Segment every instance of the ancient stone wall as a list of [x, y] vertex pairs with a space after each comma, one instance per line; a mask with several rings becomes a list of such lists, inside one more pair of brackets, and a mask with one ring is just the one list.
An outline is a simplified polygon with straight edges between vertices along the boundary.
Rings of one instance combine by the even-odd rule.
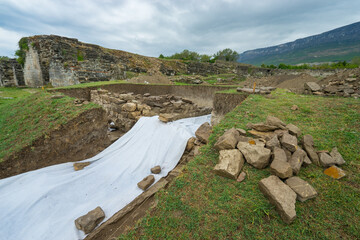
[[91, 90], [90, 95], [91, 101], [100, 105], [104, 108], [108, 116], [109, 122], [113, 122], [110, 127], [117, 129], [124, 133], [130, 130], [135, 123], [143, 116], [154, 116], [164, 114], [171, 120], [175, 120], [188, 117], [192, 117], [210, 114], [212, 109], [208, 107], [200, 107], [193, 103], [191, 100], [172, 95], [164, 95], [152, 96], [148, 93], [143, 94], [125, 93], [121, 94], [107, 91], [108, 90], [99, 89], [101, 90]]
[[15, 60], [17, 59], [1, 59], [0, 62], [0, 86], [21, 86], [25, 84], [24, 81], [22, 68], [20, 64]]

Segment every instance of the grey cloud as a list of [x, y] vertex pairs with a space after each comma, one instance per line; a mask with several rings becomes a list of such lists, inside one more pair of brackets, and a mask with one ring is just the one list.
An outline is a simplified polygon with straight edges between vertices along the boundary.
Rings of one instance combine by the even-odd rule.
[[34, 0], [30, 1], [21, 0], [11, 1], [0, 0], [0, 33], [12, 33], [0, 35], [0, 55], [12, 55], [16, 48], [16, 44], [10, 44], [17, 37], [41, 34], [54, 34], [77, 38], [82, 41], [101, 45], [105, 47], [119, 49], [149, 56], [157, 56], [161, 53], [168, 55], [187, 49], [203, 53], [211, 54], [221, 49], [229, 47], [240, 52], [256, 48], [279, 44], [326, 31], [348, 24], [359, 21], [360, 11], [360, 2], [348, 0], [321, 0], [317, 1], [309, 0], [260, 0], [256, 1], [234, 0], [225, 0], [221, 1], [211, 0], [204, 1], [192, 0], [155, 0], [151, 1], [139, 0], [114, 1], [110, 0], [102, 1], [69, 0], [57, 1]]

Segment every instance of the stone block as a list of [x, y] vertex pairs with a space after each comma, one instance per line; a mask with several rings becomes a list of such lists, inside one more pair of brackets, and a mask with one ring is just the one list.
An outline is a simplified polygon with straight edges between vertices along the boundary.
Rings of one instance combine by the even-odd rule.
[[309, 199], [314, 198], [317, 196], [317, 193], [315, 189], [308, 183], [302, 179], [298, 177], [294, 176], [286, 180], [285, 182], [297, 195], [297, 200], [303, 202]]
[[219, 162], [214, 168], [214, 172], [218, 175], [232, 179], [236, 180], [243, 166], [245, 161], [243, 156], [240, 151], [236, 149], [231, 149], [233, 150], [221, 150], [219, 153]]
[[244, 156], [247, 162], [251, 165], [259, 169], [263, 169], [264, 168], [269, 164], [271, 153], [271, 151], [263, 146], [263, 145], [252, 144], [248, 142], [238, 142], [237, 147], [241, 152]]
[[78, 230], [81, 230], [86, 234], [90, 233], [93, 229], [94, 230], [97, 225], [105, 218], [105, 214], [101, 207], [98, 207], [93, 210], [89, 212], [85, 215], [80, 217], [75, 220], [75, 225]]
[[335, 179], [340, 179], [346, 176], [346, 173], [340, 168], [336, 166], [332, 166], [330, 167], [325, 170], [324, 169], [324, 174], [325, 174]]
[[137, 184], [139, 188], [145, 191], [148, 188], [155, 182], [155, 179], [153, 175], [150, 175], [146, 177], [141, 181]]

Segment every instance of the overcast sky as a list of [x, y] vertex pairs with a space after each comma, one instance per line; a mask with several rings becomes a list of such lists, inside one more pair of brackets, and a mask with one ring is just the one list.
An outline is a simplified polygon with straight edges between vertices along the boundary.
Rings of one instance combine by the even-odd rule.
[[360, 0], [188, 0], [120, 0], [116, 1], [105, 0], [0, 0], [0, 56], [6, 56], [13, 57], [19, 40], [22, 36], [43, 35], [54, 34], [78, 39], [84, 42], [96, 44], [109, 48], [118, 49], [143, 55], [156, 57], [161, 54], [168, 55], [187, 49], [204, 54], [212, 54], [224, 48], [230, 48], [241, 53], [248, 50], [276, 45], [323, 32], [339, 27], [360, 21]]

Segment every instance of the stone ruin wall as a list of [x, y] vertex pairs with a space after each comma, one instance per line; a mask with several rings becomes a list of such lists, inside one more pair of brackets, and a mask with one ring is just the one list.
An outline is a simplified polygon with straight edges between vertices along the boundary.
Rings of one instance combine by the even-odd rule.
[[25, 85], [24, 81], [23, 72], [21, 65], [15, 60], [17, 59], [4, 59], [0, 60], [0, 86], [21, 86]]
[[293, 70], [271, 69], [261, 68], [243, 64], [231, 62], [223, 62], [219, 61], [215, 63], [187, 62], [176, 60], [166, 60], [138, 55], [122, 51], [103, 48], [99, 46], [80, 42], [76, 39], [63, 37], [52, 35], [40, 35], [36, 36], [28, 37], [28, 45], [29, 49], [26, 53], [25, 63], [22, 75], [20, 65], [13, 70], [16, 74], [18, 80], [14, 82], [14, 78], [4, 77], [4, 75], [10, 76], [9, 71], [0, 68], [1, 83], [10, 82], [15, 85], [19, 85], [24, 84], [31, 87], [38, 87], [50, 84], [55, 87], [64, 86], [93, 81], [102, 81], [126, 79], [126, 72], [145, 73], [149, 75], [154, 75], [158, 74], [170, 76], [181, 74], [212, 75], [226, 73], [231, 73], [239, 75], [241, 77], [263, 77], [272, 75], [287, 74], [295, 75], [297, 74], [306, 73], [316, 77], [334, 74], [334, 70]]
[[123, 133], [129, 131], [138, 120], [143, 116], [153, 116], [165, 114], [173, 120], [210, 114], [213, 108], [205, 107], [200, 107], [190, 100], [188, 99], [172, 95], [161, 95], [153, 96], [148, 93], [143, 94], [125, 93], [115, 93], [102, 89], [90, 91], [90, 101], [101, 105], [107, 114], [109, 123], [112, 122], [109, 126], [118, 130]]

